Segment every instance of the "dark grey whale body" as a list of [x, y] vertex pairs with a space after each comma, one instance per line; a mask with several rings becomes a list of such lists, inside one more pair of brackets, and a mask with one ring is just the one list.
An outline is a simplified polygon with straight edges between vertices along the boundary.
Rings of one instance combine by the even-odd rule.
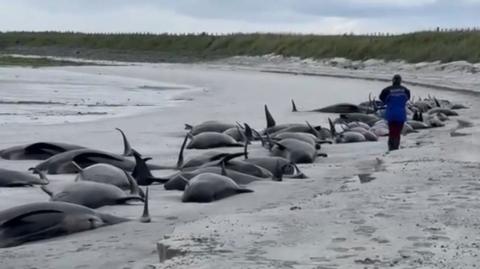
[[13, 160], [45, 160], [57, 154], [68, 151], [78, 149], [85, 148], [80, 146], [65, 143], [49, 142], [37, 142], [37, 143], [15, 146], [1, 150], [0, 153], [0, 157], [4, 159]]
[[75, 204], [60, 202], [44, 202], [42, 203], [32, 203], [11, 208], [0, 212], [0, 248], [12, 247], [20, 245], [26, 242], [46, 239], [69, 234], [98, 228], [103, 226], [112, 225], [124, 222], [129, 220], [97, 212], [89, 208]]

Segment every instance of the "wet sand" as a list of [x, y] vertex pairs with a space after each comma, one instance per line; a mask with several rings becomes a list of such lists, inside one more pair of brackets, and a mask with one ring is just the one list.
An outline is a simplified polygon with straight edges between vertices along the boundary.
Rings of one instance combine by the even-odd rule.
[[[256, 192], [236, 196], [209, 204], [181, 204], [181, 192], [167, 192], [160, 186], [151, 187], [151, 203], [152, 224], [141, 224], [136, 221], [77, 234], [0, 250], [0, 268], [304, 268], [470, 268], [477, 263], [480, 244], [478, 229], [480, 208], [478, 204], [480, 156], [478, 104], [480, 100], [459, 93], [412, 87], [417, 97], [430, 94], [469, 105], [472, 109], [461, 111], [461, 117], [474, 122], [475, 127], [458, 130], [468, 136], [450, 137], [450, 130], [458, 124], [453, 117], [444, 128], [427, 130], [403, 137], [402, 150], [386, 155], [386, 139], [374, 143], [327, 145], [323, 149], [330, 157], [300, 167], [310, 177], [304, 180], [290, 179], [283, 182], [256, 182], [248, 186]], [[301, 108], [314, 108], [338, 102], [363, 102], [371, 91], [378, 94], [385, 84], [381, 82], [264, 73], [245, 70], [229, 71], [228, 67], [217, 68], [200, 65], [171, 65], [165, 64], [112, 67], [99, 66], [89, 67], [45, 68], [42, 72], [72, 72], [87, 79], [96, 73], [109, 77], [193, 86], [199, 90], [169, 97], [174, 105], [156, 106], [151, 110], [77, 123], [51, 123], [45, 124], [17, 123], [3, 124], [0, 136], [0, 148], [37, 141], [62, 141], [115, 152], [122, 152], [121, 138], [113, 129], [118, 126], [125, 130], [133, 146], [145, 155], [154, 157], [154, 163], [174, 164], [184, 132], [182, 124], [214, 119], [230, 122], [247, 122], [259, 130], [265, 126], [263, 105], [268, 104], [278, 123], [307, 121], [325, 125], [328, 115], [312, 113], [290, 113], [290, 101], [293, 97]], [[29, 202], [48, 200], [39, 188], [14, 189], [0, 189], [1, 209]], [[141, 215], [141, 205], [105, 207], [99, 211], [136, 219]], [[157, 242], [187, 252], [160, 264], [156, 246]], [[26, 169], [36, 163], [31, 161], [0, 161], [4, 168]], [[71, 175], [51, 176], [54, 189], [74, 179]], [[252, 155], [268, 154], [258, 145], [253, 145]], [[156, 175], [165, 175], [170, 171], [156, 171]]]

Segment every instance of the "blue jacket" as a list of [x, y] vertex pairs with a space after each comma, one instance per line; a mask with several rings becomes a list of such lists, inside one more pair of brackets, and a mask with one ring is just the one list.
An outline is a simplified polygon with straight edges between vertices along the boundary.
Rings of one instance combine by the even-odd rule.
[[390, 122], [406, 122], [406, 104], [410, 98], [410, 92], [407, 88], [400, 85], [393, 85], [386, 88], [381, 92], [380, 96], [380, 100], [386, 105], [386, 109], [385, 116], [386, 120]]

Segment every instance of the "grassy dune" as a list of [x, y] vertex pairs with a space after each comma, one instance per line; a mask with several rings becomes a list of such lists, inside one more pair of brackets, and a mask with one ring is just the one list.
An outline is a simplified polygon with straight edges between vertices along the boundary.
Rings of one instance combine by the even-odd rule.
[[480, 31], [452, 31], [450, 32], [421, 32], [392, 36], [359, 36], [347, 35], [329, 36], [307, 35], [267, 34], [241, 34], [221, 35], [193, 34], [188, 35], [118, 34], [97, 34], [42, 32], [14, 32], [0, 33], [0, 52], [14, 53], [26, 53], [31, 52], [38, 54], [106, 59], [119, 58], [123, 60], [148, 61], [190, 61], [220, 58], [241, 55], [257, 56], [271, 53], [287, 56], [297, 56], [303, 58], [320, 58], [343, 57], [355, 60], [364, 60], [373, 58], [388, 60], [404, 60], [409, 62], [434, 61], [447, 62], [461, 60], [472, 62], [480, 62]]

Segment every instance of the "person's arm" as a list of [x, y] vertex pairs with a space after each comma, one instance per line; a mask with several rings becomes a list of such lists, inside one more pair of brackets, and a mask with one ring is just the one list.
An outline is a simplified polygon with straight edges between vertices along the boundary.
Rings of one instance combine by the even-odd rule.
[[389, 93], [389, 89], [388, 87], [384, 89], [383, 89], [379, 97], [380, 100], [385, 104]]
[[405, 88], [407, 97], [407, 101], [411, 99], [411, 94], [409, 89], [407, 88]]

